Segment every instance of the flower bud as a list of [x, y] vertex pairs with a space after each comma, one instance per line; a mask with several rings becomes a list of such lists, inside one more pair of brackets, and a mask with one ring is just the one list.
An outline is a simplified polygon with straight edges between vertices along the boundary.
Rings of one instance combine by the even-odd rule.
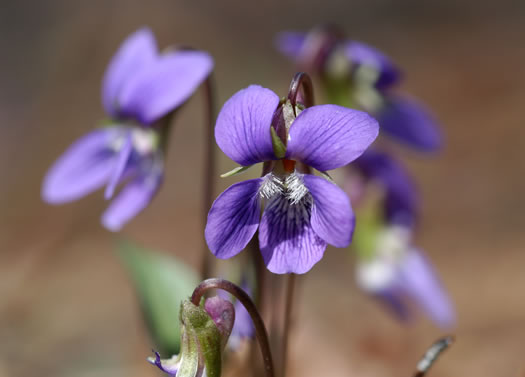
[[166, 373], [179, 377], [200, 377], [204, 375], [211, 377], [220, 377], [222, 353], [232, 329], [235, 317], [233, 305], [227, 300], [215, 296], [206, 300], [203, 306], [196, 306], [188, 300], [182, 301], [180, 315], [181, 337], [181, 349], [179, 354], [169, 359], [162, 360], [157, 352], [155, 358], [151, 357], [147, 360]]

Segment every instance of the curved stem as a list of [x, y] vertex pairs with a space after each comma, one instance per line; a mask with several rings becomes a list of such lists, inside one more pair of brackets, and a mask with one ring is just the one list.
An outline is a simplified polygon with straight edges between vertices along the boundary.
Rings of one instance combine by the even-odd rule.
[[[297, 72], [292, 80], [289, 88], [288, 97], [294, 109], [294, 112], [298, 101], [298, 99], [302, 99], [302, 102], [305, 107], [309, 107], [313, 106], [314, 102], [313, 87], [312, 82], [308, 74], [303, 72]], [[300, 91], [302, 88], [302, 96]]]
[[202, 297], [206, 291], [213, 289], [221, 289], [228, 292], [237, 298], [243, 305], [249, 313], [254, 325], [256, 333], [256, 337], [259, 343], [265, 367], [265, 372], [267, 377], [274, 377], [274, 370], [272, 356], [269, 344], [267, 332], [263, 321], [255, 305], [247, 293], [242, 290], [241, 288], [227, 280], [218, 278], [212, 278], [203, 281], [196, 287], [191, 297], [191, 300], [194, 305], [199, 305]]
[[[204, 184], [203, 197], [203, 209], [202, 218], [204, 227], [206, 224], [208, 212], [212, 205], [213, 201], [215, 177], [214, 141], [214, 134], [213, 130], [214, 126], [214, 107], [213, 80], [210, 73], [204, 84], [206, 100], [206, 107], [207, 115], [205, 131], [205, 169], [203, 169], [204, 176], [203, 177]], [[211, 263], [210, 252], [207, 247], [206, 242], [204, 242], [201, 269], [201, 274], [202, 278], [206, 278], [210, 275]]]

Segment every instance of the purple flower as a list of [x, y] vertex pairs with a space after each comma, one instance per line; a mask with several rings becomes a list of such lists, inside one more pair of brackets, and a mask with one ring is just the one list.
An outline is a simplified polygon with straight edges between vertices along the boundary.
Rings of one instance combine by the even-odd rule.
[[[217, 198], [209, 212], [205, 235], [209, 248], [216, 257], [223, 259], [230, 258], [239, 253], [248, 243], [258, 229], [260, 249], [267, 268], [274, 273], [304, 273], [310, 270], [323, 256], [327, 243], [337, 247], [345, 247], [350, 243], [354, 226], [354, 216], [347, 196], [342, 190], [330, 181], [312, 174], [312, 168], [322, 172], [344, 166], [359, 157], [378, 135], [378, 123], [366, 113], [333, 105], [314, 106], [301, 111], [297, 108], [298, 116], [286, 125], [287, 133], [285, 151], [274, 151], [273, 135], [279, 132], [272, 123], [280, 102], [278, 96], [270, 90], [256, 85], [240, 91], [225, 103], [218, 117], [215, 130], [216, 141], [224, 153], [233, 160], [244, 167], [265, 161], [263, 177], [233, 184]], [[280, 109], [284, 112], [289, 103], [285, 103]]]
[[[419, 196], [414, 183], [409, 174], [399, 162], [388, 154], [375, 150], [369, 149], [353, 163], [352, 167], [359, 171], [363, 177], [367, 182], [376, 183], [379, 185], [384, 196], [383, 201], [384, 217], [386, 222], [390, 224], [398, 224], [408, 226], [413, 226], [416, 220], [419, 207]], [[354, 178], [350, 175], [349, 179]]]
[[400, 142], [422, 151], [433, 151], [439, 149], [441, 145], [441, 135], [435, 119], [423, 105], [411, 98], [392, 93], [392, 89], [401, 82], [401, 74], [399, 69], [386, 55], [374, 48], [361, 42], [344, 40], [339, 33], [327, 28], [318, 28], [307, 34], [292, 32], [284, 32], [279, 34], [276, 41], [278, 49], [293, 60], [305, 70], [317, 73], [326, 83], [326, 87], [329, 92], [334, 81], [348, 82], [348, 100], [371, 114], [378, 120], [382, 130], [388, 135]]
[[411, 244], [411, 233], [408, 228], [399, 226], [387, 226], [378, 237], [375, 254], [371, 259], [359, 261], [357, 265], [357, 282], [362, 289], [376, 296], [382, 301], [402, 320], [410, 320], [413, 315], [410, 310], [410, 301], [418, 305], [438, 326], [446, 328], [452, 326], [455, 321], [454, 309], [450, 299], [443, 288], [432, 266], [423, 253]]
[[42, 189], [43, 200], [52, 204], [61, 204], [76, 200], [106, 185], [105, 195], [106, 199], [112, 198], [118, 185], [127, 182], [122, 191], [111, 204], [102, 217], [102, 224], [110, 230], [117, 231], [147, 206], [157, 191], [163, 179], [163, 136], [162, 127], [168, 127], [159, 122], [189, 98], [199, 85], [210, 73], [214, 62], [208, 54], [198, 51], [169, 51], [159, 54], [152, 31], [144, 27], [127, 38], [111, 61], [103, 80], [102, 97], [103, 106], [111, 119], [111, 125], [90, 132], [72, 145], [54, 164], [45, 177]]

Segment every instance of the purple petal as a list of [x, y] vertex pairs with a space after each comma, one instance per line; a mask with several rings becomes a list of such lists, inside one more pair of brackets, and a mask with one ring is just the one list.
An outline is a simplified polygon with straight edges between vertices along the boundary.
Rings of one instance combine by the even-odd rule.
[[355, 224], [355, 217], [348, 198], [344, 191], [334, 184], [320, 177], [307, 174], [303, 176], [304, 183], [310, 192], [313, 198], [313, 203], [311, 217], [311, 225], [316, 234], [327, 243], [337, 247], [345, 247], [350, 244]]
[[118, 51], [112, 59], [106, 71], [103, 81], [102, 97], [105, 110], [109, 114], [116, 117], [118, 112], [118, 100], [119, 94], [127, 81], [155, 60], [157, 53], [157, 48], [154, 36], [150, 29], [146, 28], [142, 28], [131, 35], [125, 40]]
[[104, 213], [102, 217], [102, 224], [109, 230], [115, 232], [120, 230], [126, 223], [132, 219], [145, 208], [151, 201], [161, 185], [163, 176], [160, 172], [153, 172], [145, 176], [140, 176], [129, 182], [112, 202], [109, 207]]
[[441, 146], [442, 142], [442, 138], [437, 124], [432, 116], [424, 106], [414, 100], [403, 97], [388, 97], [386, 103], [375, 115], [380, 124], [381, 130], [393, 138], [407, 145], [419, 150], [429, 152], [438, 150]]
[[54, 164], [48, 172], [44, 180], [41, 194], [44, 201], [53, 204], [65, 203], [76, 200], [98, 189], [107, 182], [113, 169], [113, 162], [115, 158], [115, 154], [111, 147], [111, 143], [119, 137], [120, 132], [115, 128], [106, 128], [93, 131], [75, 142]]
[[181, 359], [176, 355], [169, 359], [161, 359], [160, 354], [156, 351], [154, 351], [155, 355], [155, 358], [151, 357], [147, 357], [147, 361], [152, 364], [155, 365], [162, 371], [173, 376], [176, 375], [181, 363]]
[[129, 131], [125, 138], [124, 143], [115, 161], [114, 168], [105, 191], [105, 199], [110, 199], [113, 195], [117, 185], [121, 180], [125, 171], [127, 165], [130, 159], [133, 149], [132, 137]]
[[276, 46], [278, 50], [289, 58], [293, 60], [297, 60], [300, 55], [306, 39], [306, 34], [297, 32], [282, 32], [277, 34], [275, 41]]
[[275, 93], [268, 89], [253, 85], [236, 93], [225, 103], [218, 116], [215, 128], [215, 136], [217, 143], [223, 152], [231, 159], [241, 165], [245, 166], [268, 160], [276, 159], [273, 152], [270, 129], [274, 112], [278, 106], [279, 98]]
[[363, 174], [366, 179], [373, 180], [377, 180], [384, 187], [385, 193], [385, 214], [389, 223], [394, 223], [403, 224], [409, 226], [413, 224], [417, 213], [419, 197], [415, 185], [408, 173], [400, 163], [387, 154], [369, 149], [354, 162], [353, 166]]
[[118, 95], [118, 101], [122, 117], [134, 117], [141, 123], [147, 125], [152, 123], [173, 110], [179, 106], [191, 96], [201, 83], [209, 74], [213, 66], [213, 60], [209, 54], [199, 51], [173, 51], [162, 55], [129, 78]]
[[346, 44], [345, 49], [346, 55], [351, 62], [358, 65], [368, 66], [374, 69], [380, 74], [375, 84], [376, 88], [380, 90], [383, 90], [388, 88], [399, 82], [401, 75], [399, 70], [390, 59], [390, 58], [378, 50], [364, 43], [355, 41], [351, 41]]
[[321, 239], [312, 228], [310, 223], [311, 209], [311, 197], [306, 197], [294, 204], [283, 195], [277, 194], [268, 203], [263, 214], [259, 230], [259, 238], [260, 248], [265, 264], [270, 271], [277, 274], [292, 273], [300, 274], [308, 272], [316, 263], [322, 259], [327, 243]]
[[304, 110], [291, 125], [286, 157], [296, 159], [321, 171], [331, 170], [348, 164], [361, 155], [375, 139], [378, 134], [378, 125], [377, 121], [364, 112], [333, 105], [319, 105]]
[[455, 316], [453, 306], [448, 296], [444, 290], [432, 266], [425, 256], [419, 250], [410, 250], [403, 261], [398, 282], [401, 288], [407, 292], [440, 327], [448, 327], [453, 325], [455, 321]]
[[213, 254], [220, 259], [227, 259], [232, 257], [244, 249], [255, 233], [259, 225], [260, 208], [258, 191], [262, 182], [262, 178], [258, 178], [237, 183], [231, 186], [218, 197], [213, 204], [210, 210], [205, 231], [205, 236], [208, 246]]

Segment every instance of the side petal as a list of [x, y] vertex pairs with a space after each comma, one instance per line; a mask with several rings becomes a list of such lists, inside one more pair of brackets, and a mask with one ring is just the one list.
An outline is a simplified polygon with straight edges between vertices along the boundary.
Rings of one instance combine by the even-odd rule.
[[308, 272], [316, 263], [322, 259], [327, 243], [321, 239], [312, 228], [310, 220], [312, 206], [311, 197], [306, 197], [293, 205], [284, 195], [276, 194], [268, 203], [263, 214], [259, 231], [259, 237], [260, 249], [265, 263], [269, 271], [278, 274], [292, 273], [301, 274]]
[[126, 39], [112, 59], [107, 69], [103, 80], [102, 91], [102, 99], [104, 107], [107, 113], [116, 118], [118, 109], [118, 95], [125, 83], [144, 68], [155, 60], [157, 53], [157, 48], [155, 39], [153, 34], [149, 28], [141, 28]]
[[295, 61], [299, 58], [306, 39], [306, 34], [298, 32], [281, 32], [276, 35], [275, 41], [275, 46], [282, 54]]
[[98, 189], [107, 182], [113, 169], [113, 161], [116, 157], [115, 153], [111, 148], [111, 144], [119, 137], [120, 133], [116, 128], [106, 128], [93, 131], [75, 142], [53, 165], [45, 176], [41, 193], [43, 200], [52, 204], [60, 204], [76, 200]]
[[308, 188], [313, 198], [313, 203], [311, 217], [311, 226], [317, 235], [329, 244], [338, 247], [345, 247], [349, 245], [351, 241], [355, 225], [355, 217], [349, 200], [347, 196], [341, 188], [325, 179], [313, 175], [305, 174], [303, 178], [305, 186]]
[[121, 114], [125, 117], [133, 117], [143, 124], [147, 125], [152, 123], [176, 108], [188, 99], [195, 91], [201, 83], [210, 73], [213, 66], [213, 60], [209, 54], [199, 51], [173, 51], [162, 55], [129, 78], [119, 94], [118, 99]]
[[409, 174], [400, 163], [387, 154], [369, 149], [354, 162], [353, 166], [359, 170], [367, 180], [376, 180], [385, 189], [385, 208], [387, 220], [391, 223], [403, 224], [409, 226], [413, 224], [417, 213], [419, 201], [418, 193], [414, 183]]
[[279, 98], [273, 91], [259, 86], [253, 85], [236, 93], [225, 103], [218, 116], [215, 128], [215, 138], [220, 149], [231, 159], [241, 165], [245, 166], [277, 158], [274, 156], [270, 129], [274, 113], [279, 103]]
[[409, 251], [402, 263], [399, 280], [399, 284], [420, 306], [435, 323], [444, 328], [452, 326], [455, 321], [455, 316], [453, 306], [447, 294], [441, 284], [431, 264], [421, 252], [413, 249]]
[[213, 204], [209, 212], [205, 232], [206, 241], [211, 251], [217, 258], [226, 259], [233, 257], [245, 248], [255, 233], [259, 225], [260, 208], [258, 192], [263, 179], [259, 178], [237, 183], [231, 186], [220, 195]]
[[107, 210], [104, 213], [101, 220], [104, 227], [111, 231], [116, 232], [122, 229], [122, 227], [144, 209], [147, 207], [157, 192], [163, 180], [163, 174], [159, 172], [153, 172], [146, 176], [140, 176], [134, 179], [126, 185], [118, 195], [111, 203]]
[[359, 111], [335, 105], [319, 105], [303, 110], [292, 124], [290, 128], [287, 150], [287, 158], [296, 159], [321, 171], [326, 171], [346, 165], [360, 156], [377, 137], [379, 128], [377, 121], [364, 112]]
[[428, 110], [423, 105], [412, 99], [404, 97], [388, 97], [385, 104], [375, 115], [380, 124], [381, 130], [393, 138], [417, 150], [430, 152], [438, 150], [442, 144], [442, 137], [436, 122]]
[[381, 91], [391, 87], [400, 81], [401, 77], [401, 74], [397, 66], [391, 61], [392, 60], [380, 51], [364, 43], [356, 41], [349, 41], [345, 47], [345, 53], [347, 57], [353, 64], [367, 66], [378, 72], [378, 78], [374, 86]]

